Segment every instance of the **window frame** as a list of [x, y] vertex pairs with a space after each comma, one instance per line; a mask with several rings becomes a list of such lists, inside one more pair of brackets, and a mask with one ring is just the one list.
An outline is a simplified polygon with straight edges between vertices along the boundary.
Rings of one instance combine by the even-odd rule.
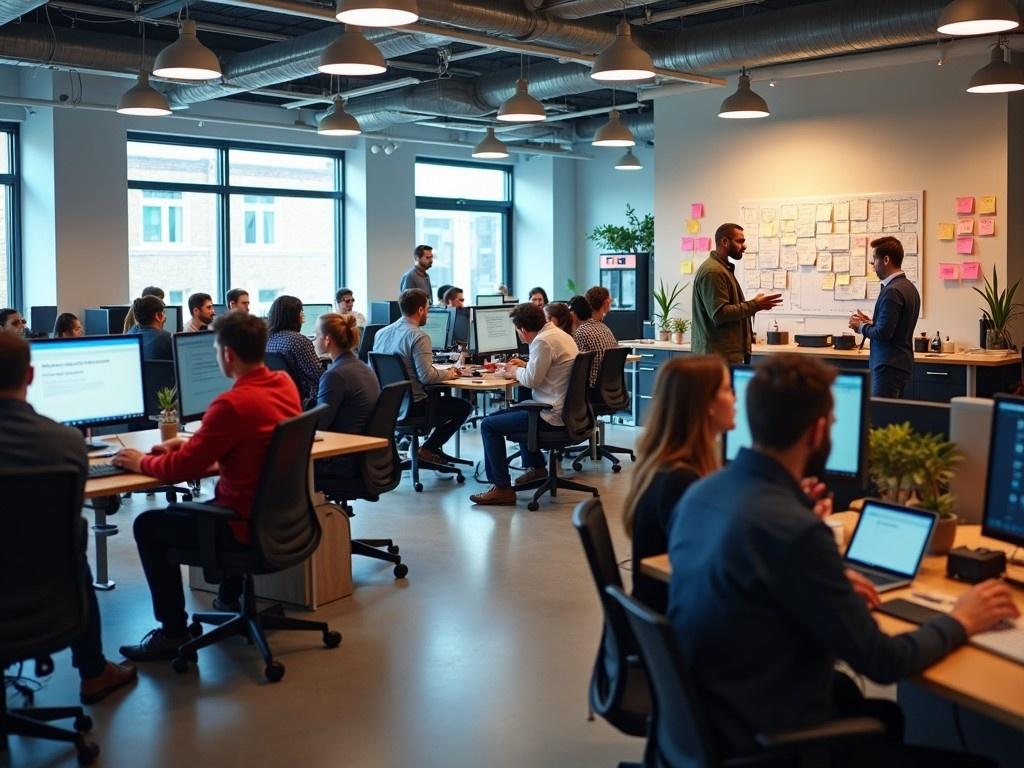
[[7, 306], [19, 309], [23, 314], [27, 314], [29, 308], [24, 305], [24, 274], [22, 256], [21, 188], [20, 127], [17, 123], [0, 122], [0, 130], [6, 142], [10, 166], [8, 173], [0, 173], [0, 190], [6, 197], [8, 216], [7, 282], [8, 300]]

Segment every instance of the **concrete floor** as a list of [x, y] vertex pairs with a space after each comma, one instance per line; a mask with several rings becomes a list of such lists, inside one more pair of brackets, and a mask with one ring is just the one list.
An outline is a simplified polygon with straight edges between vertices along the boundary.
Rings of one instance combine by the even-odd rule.
[[[356, 503], [353, 536], [391, 536], [397, 540], [410, 570], [408, 580], [394, 581], [389, 564], [354, 557], [355, 594], [310, 613], [344, 634], [340, 648], [325, 650], [316, 634], [273, 633], [269, 641], [288, 671], [282, 683], [266, 683], [257, 651], [239, 639], [202, 651], [198, 669], [179, 676], [165, 662], [143, 665], [137, 686], [87, 709], [96, 723], [92, 736], [101, 747], [100, 766], [461, 766], [517, 767], [614, 766], [621, 760], [640, 760], [643, 740], [624, 736], [603, 721], [587, 722], [587, 685], [601, 630], [600, 606], [570, 514], [583, 495], [567, 492], [530, 513], [523, 500], [517, 507], [475, 508], [467, 497], [481, 488], [469, 476], [464, 486], [426, 472], [424, 493], [414, 494], [408, 481], [378, 504]], [[131, 533], [132, 517], [155, 503], [137, 495], [111, 519], [122, 531], [110, 540], [112, 592], [99, 593], [106, 653], [116, 660], [119, 644], [136, 641], [155, 624]], [[620, 560], [628, 556], [628, 544], [621, 529], [620, 510], [630, 471], [627, 459], [623, 473], [612, 475], [606, 462], [593, 469], [586, 463], [581, 479], [600, 488]], [[72, 748], [12, 736], [10, 754], [0, 758], [0, 765], [52, 767], [76, 765]], [[58, 655], [56, 671], [36, 698], [37, 706], [77, 703], [78, 679], [67, 652]], [[631, 446], [637, 433], [630, 427], [609, 427], [608, 442]], [[482, 458], [476, 431], [465, 431], [462, 443], [463, 456]], [[199, 591], [188, 596], [192, 610], [209, 608], [209, 596]]]

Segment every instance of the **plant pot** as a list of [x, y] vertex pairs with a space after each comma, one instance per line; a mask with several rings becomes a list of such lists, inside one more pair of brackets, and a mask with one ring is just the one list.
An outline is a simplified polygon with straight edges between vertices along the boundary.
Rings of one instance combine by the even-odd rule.
[[671, 339], [672, 343], [677, 344], [682, 344], [684, 339], [684, 334], [680, 332], [673, 332], [671, 335]]
[[659, 330], [658, 337], [659, 341], [665, 342], [670, 340], [671, 332], [664, 330]]
[[166, 441], [174, 438], [178, 435], [179, 429], [179, 422], [175, 420], [173, 421], [160, 421], [159, 426], [161, 441]]
[[986, 329], [986, 349], [995, 350], [1004, 350], [1009, 348], [1009, 346], [1003, 330], [999, 330], [992, 328]]
[[958, 518], [954, 515], [944, 518], [939, 518], [936, 522], [926, 553], [933, 555], [943, 555], [948, 553], [952, 549], [955, 539], [957, 530]]

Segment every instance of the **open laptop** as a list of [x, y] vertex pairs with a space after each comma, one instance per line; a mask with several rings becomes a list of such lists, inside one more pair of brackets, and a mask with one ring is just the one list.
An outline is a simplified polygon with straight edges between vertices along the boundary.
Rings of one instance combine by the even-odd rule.
[[865, 501], [858, 523], [844, 557], [845, 564], [871, 580], [880, 593], [909, 585], [915, 577], [935, 523], [936, 515], [929, 511], [891, 504], [870, 499]]

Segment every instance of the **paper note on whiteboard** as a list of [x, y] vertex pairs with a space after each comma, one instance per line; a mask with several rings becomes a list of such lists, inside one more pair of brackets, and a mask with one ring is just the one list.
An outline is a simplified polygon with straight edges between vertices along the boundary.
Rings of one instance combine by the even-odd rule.
[[830, 203], [816, 205], [816, 220], [819, 222], [828, 221], [832, 220], [833, 205]]
[[851, 298], [856, 299], [863, 299], [866, 297], [867, 287], [867, 282], [865, 277], [853, 277], [850, 284]]
[[974, 213], [974, 196], [958, 196], [956, 199], [956, 212], [959, 214], [970, 214]]
[[940, 279], [945, 280], [959, 280], [959, 269], [960, 265], [955, 263], [940, 263], [938, 266], [938, 274]]
[[799, 266], [798, 252], [795, 246], [786, 246], [782, 248], [781, 259], [781, 265], [783, 269], [790, 270], [796, 270]]
[[833, 272], [822, 276], [821, 290], [830, 291], [834, 290], [836, 282], [836, 276]]
[[833, 254], [833, 271], [839, 273], [850, 272], [850, 254]]
[[817, 255], [817, 271], [822, 272], [832, 272], [832, 264], [833, 258], [831, 252], [825, 251], [819, 251]]
[[978, 236], [993, 236], [995, 231], [995, 218], [978, 218]]
[[905, 253], [918, 253], [918, 236], [916, 232], [905, 232], [900, 235], [900, 237]]
[[996, 196], [981, 196], [978, 200], [978, 208], [977, 212], [980, 214], [996, 214]]
[[900, 220], [900, 201], [892, 200], [887, 200], [883, 202], [883, 228], [894, 228], [899, 226]]
[[974, 238], [969, 236], [966, 237], [958, 237], [956, 243], [956, 251], [958, 255], [973, 255]]
[[778, 289], [785, 290], [787, 287], [787, 272], [784, 270], [777, 270], [772, 273], [773, 277], [773, 289]]
[[850, 202], [850, 218], [855, 221], [866, 221], [868, 218], [868, 201], [865, 199], [857, 199]]
[[760, 274], [760, 289], [773, 289], [773, 271], [762, 271]]
[[785, 204], [781, 206], [781, 218], [784, 220], [794, 220], [798, 218], [798, 206], [795, 204]]
[[805, 266], [811, 266], [815, 264], [817, 254], [814, 240], [809, 238], [798, 238], [796, 248], [799, 264]]
[[852, 254], [849, 258], [849, 270], [851, 275], [858, 276], [864, 276], [866, 273], [866, 257], [863, 255], [853, 256]]
[[917, 201], [913, 199], [899, 201], [899, 218], [900, 224], [916, 223], [918, 220], [918, 214]]
[[972, 261], [966, 261], [961, 263], [961, 278], [964, 280], [978, 280], [980, 277], [980, 272], [981, 266], [980, 262]]
[[938, 235], [940, 240], [945, 241], [952, 241], [955, 237], [955, 225], [951, 223], [938, 223]]
[[905, 256], [902, 266], [904, 273], [908, 279], [916, 283], [919, 277], [918, 264], [918, 257], [914, 256]]

